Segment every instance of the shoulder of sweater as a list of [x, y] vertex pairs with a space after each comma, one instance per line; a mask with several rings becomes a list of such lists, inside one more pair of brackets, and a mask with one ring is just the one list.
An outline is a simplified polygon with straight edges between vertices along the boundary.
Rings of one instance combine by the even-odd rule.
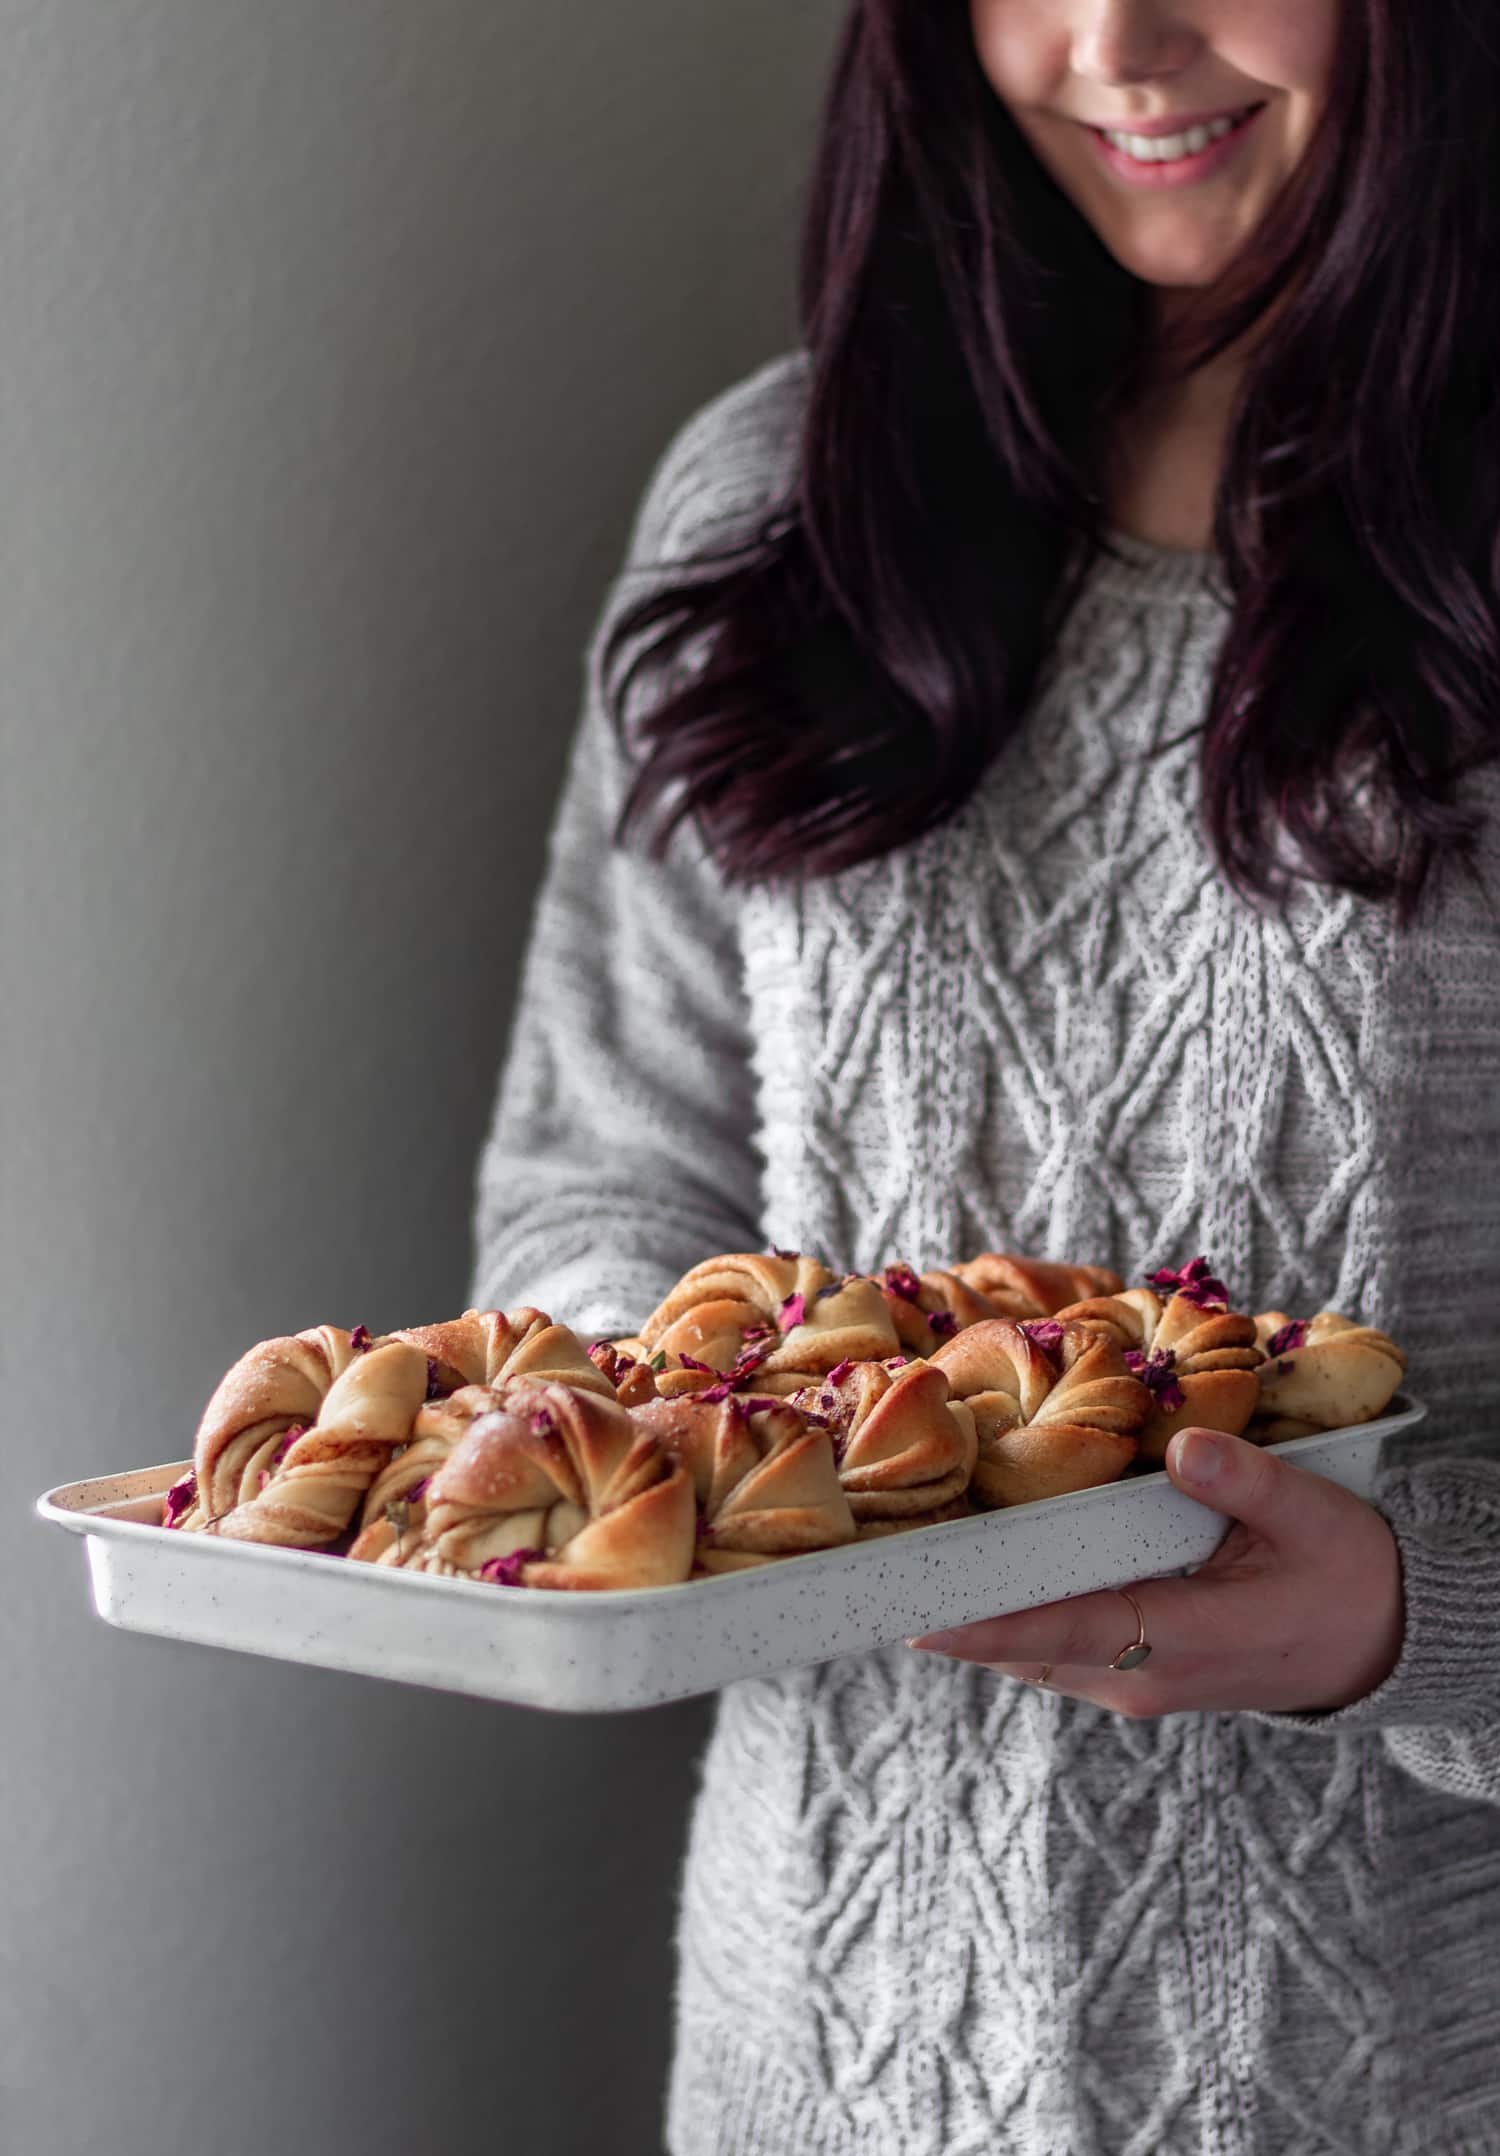
[[641, 573], [690, 563], [699, 552], [723, 547], [787, 493], [795, 481], [808, 376], [808, 355], [797, 347], [758, 367], [701, 406], [679, 427], [655, 465], [636, 516], [627, 557], [628, 569]]

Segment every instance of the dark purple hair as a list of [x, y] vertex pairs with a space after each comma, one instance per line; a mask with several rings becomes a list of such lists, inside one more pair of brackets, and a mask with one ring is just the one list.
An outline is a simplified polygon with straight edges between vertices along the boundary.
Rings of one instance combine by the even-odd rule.
[[889, 851], [953, 815], [1022, 719], [1058, 630], [1103, 539], [1101, 476], [1117, 420], [1146, 380], [1208, 361], [1260, 323], [1215, 500], [1214, 541], [1233, 611], [1200, 731], [1202, 817], [1223, 872], [1247, 899], [1279, 902], [1293, 879], [1276, 853], [1278, 824], [1294, 839], [1310, 877], [1414, 914], [1435, 865], [1474, 868], [1479, 813], [1460, 797], [1463, 776], [1500, 753], [1500, 46], [1472, 0], [1347, 0], [1328, 103], [1297, 170], [1205, 307], [1148, 356], [1150, 288], [1121, 268], [1036, 158], [981, 71], [965, 0], [856, 0], [828, 88], [803, 233], [800, 308], [809, 384], [795, 485], [735, 550], [696, 557], [617, 623], [604, 651], [610, 711], [623, 734], [626, 697], [645, 664], [673, 682], [638, 725], [645, 749], [616, 834], [659, 801], [654, 853], [692, 815], [728, 882], [826, 874]]

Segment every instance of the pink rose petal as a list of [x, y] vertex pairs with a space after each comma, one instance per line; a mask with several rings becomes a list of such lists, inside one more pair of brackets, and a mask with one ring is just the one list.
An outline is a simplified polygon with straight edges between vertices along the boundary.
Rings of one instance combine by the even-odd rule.
[[508, 1587], [522, 1586], [521, 1573], [528, 1563], [545, 1559], [547, 1554], [543, 1549], [527, 1548], [515, 1551], [504, 1557], [488, 1560], [480, 1569], [478, 1576], [481, 1580]]
[[1309, 1320], [1292, 1320], [1275, 1332], [1268, 1340], [1266, 1353], [1273, 1358], [1305, 1345]]
[[184, 1515], [189, 1511], [196, 1500], [196, 1470], [190, 1470], [168, 1489], [164, 1496], [162, 1526], [175, 1529]]

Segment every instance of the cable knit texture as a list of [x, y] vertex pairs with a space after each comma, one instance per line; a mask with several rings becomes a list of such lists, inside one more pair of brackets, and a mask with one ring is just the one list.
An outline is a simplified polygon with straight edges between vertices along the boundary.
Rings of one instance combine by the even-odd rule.
[[1283, 910], [1259, 914], [1228, 891], [1196, 824], [1196, 725], [1227, 616], [1212, 559], [1118, 539], [1076, 604], [1024, 727], [957, 817], [882, 860], [792, 891], [730, 892], [690, 831], [660, 863], [609, 842], [627, 768], [599, 703], [600, 639], [622, 603], [757, 520], [790, 487], [807, 376], [795, 352], [759, 370], [691, 419], [658, 465], [588, 655], [585, 701], [538, 905], [478, 1200], [476, 1298], [538, 1304], [590, 1334], [632, 1329], [686, 1266], [721, 1249], [804, 1246], [842, 1268], [935, 1264], [991, 1247], [1114, 1265], [1129, 1279], [1205, 1251], [1244, 1307], [1357, 1312], [1400, 1338], [1431, 1421], [1385, 1468], [1379, 1500], [1398, 1534], [1409, 1611], [1401, 1662], [1371, 1698], [1328, 1716], [1193, 1715], [1140, 1724], [901, 1647], [728, 1688], [705, 1761], [681, 1896], [678, 2028], [667, 2132], [673, 2156], [1446, 2156], [1500, 2148], [1500, 1467], [1500, 1357], [1493, 1285], [1500, 1221], [1500, 923], [1463, 885], [1411, 936], [1364, 902], [1304, 885]]

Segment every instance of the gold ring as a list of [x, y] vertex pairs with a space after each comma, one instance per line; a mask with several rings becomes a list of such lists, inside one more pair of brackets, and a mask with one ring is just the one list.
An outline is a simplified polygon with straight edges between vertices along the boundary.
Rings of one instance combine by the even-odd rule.
[[1054, 1665], [1045, 1664], [1035, 1681], [1036, 1685], [1040, 1688], [1046, 1687]]
[[1137, 1637], [1117, 1654], [1109, 1664], [1110, 1668], [1121, 1672], [1132, 1670], [1144, 1664], [1152, 1652], [1151, 1646], [1146, 1642], [1144, 1618], [1139, 1603], [1128, 1590], [1116, 1589], [1130, 1605], [1135, 1615], [1137, 1624]]

